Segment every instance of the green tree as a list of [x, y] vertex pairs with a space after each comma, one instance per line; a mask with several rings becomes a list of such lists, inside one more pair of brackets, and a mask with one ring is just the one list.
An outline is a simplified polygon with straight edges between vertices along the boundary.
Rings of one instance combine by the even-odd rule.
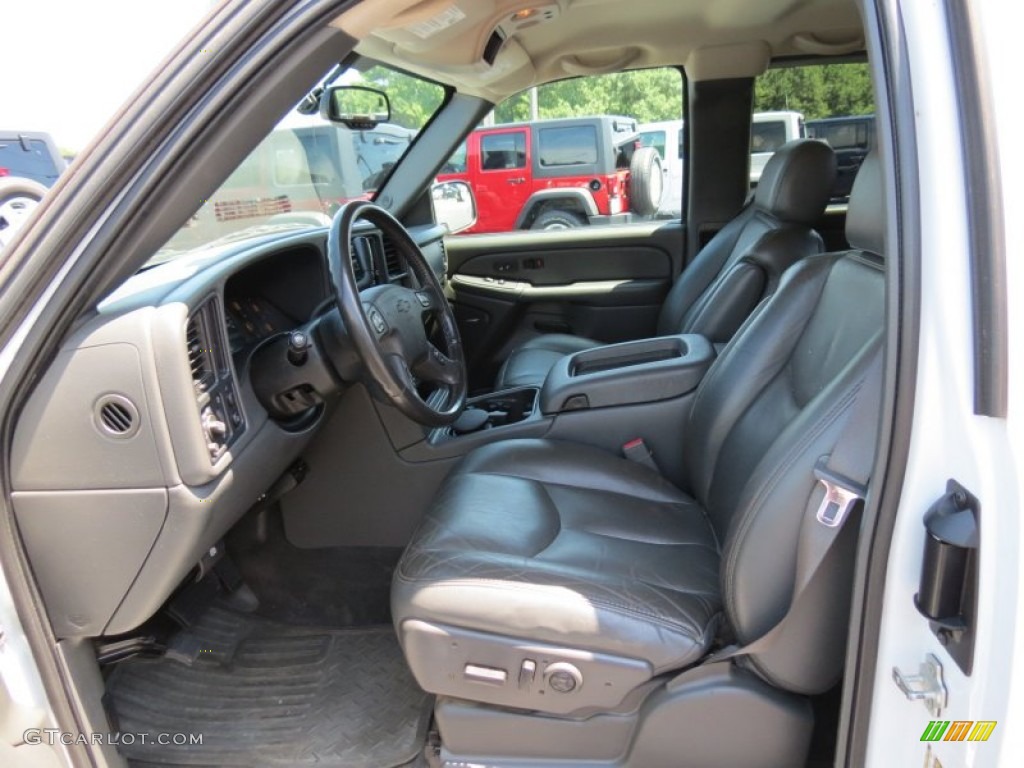
[[774, 69], [767, 72], [755, 81], [754, 111], [790, 110], [799, 111], [808, 119], [871, 113], [874, 109], [874, 99], [867, 65], [863, 63], [802, 66]]
[[[680, 119], [682, 115], [682, 79], [678, 71], [667, 68], [660, 68], [597, 76], [572, 78], [540, 86], [537, 93], [539, 119], [609, 114], [630, 116], [641, 122]], [[523, 92], [507, 99], [494, 109], [495, 123], [530, 120], [530, 92]]]
[[420, 130], [439, 107], [444, 98], [444, 89], [435, 83], [415, 77], [381, 66], [376, 66], [362, 74], [362, 82], [367, 85], [381, 89], [387, 93], [391, 107], [391, 122], [413, 130]]

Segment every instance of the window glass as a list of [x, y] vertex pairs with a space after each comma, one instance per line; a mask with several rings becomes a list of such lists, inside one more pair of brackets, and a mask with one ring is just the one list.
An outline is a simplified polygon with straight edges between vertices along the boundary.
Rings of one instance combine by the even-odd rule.
[[788, 141], [805, 136], [825, 141], [836, 151], [838, 171], [832, 198], [834, 202], [845, 202], [864, 156], [874, 143], [874, 100], [867, 63], [846, 63], [787, 67], [770, 70], [756, 80], [754, 114], [751, 129], [751, 185], [755, 187], [770, 155]]
[[465, 173], [467, 169], [467, 143], [463, 141], [444, 165], [442, 169], [442, 173]]
[[665, 158], [666, 139], [664, 130], [658, 130], [654, 131], [641, 131], [640, 136], [641, 146], [654, 147], [663, 161]]
[[597, 130], [593, 125], [583, 125], [575, 127], [543, 128], [539, 129], [540, 166], [551, 167], [596, 164], [598, 157]]
[[[660, 68], [605, 75], [573, 78], [533, 88], [516, 95], [499, 104], [442, 165], [438, 182], [464, 181], [473, 191], [477, 212], [476, 223], [462, 234], [593, 227], [625, 226], [681, 216], [684, 166], [678, 144], [684, 118], [682, 73], [676, 68]], [[660, 159], [661, 170], [656, 179], [651, 172], [653, 163]], [[637, 152], [646, 147], [654, 147], [654, 152]]]
[[523, 168], [526, 164], [526, 152], [525, 133], [521, 132], [484, 135], [481, 139], [481, 154], [483, 170], [503, 170]]
[[258, 186], [260, 182], [261, 172], [260, 162], [261, 158], [257, 155], [249, 155], [242, 163], [229, 177], [225, 184], [226, 187], [233, 189]]
[[224, 182], [149, 263], [155, 263], [224, 238], [241, 240], [275, 230], [320, 225], [349, 200], [372, 199], [423, 127], [443, 103], [447, 93], [442, 86], [379, 64], [343, 72], [332, 85], [358, 85], [386, 92], [391, 106], [391, 119], [366, 130], [355, 130], [323, 119], [317, 107], [318, 94], [294, 94], [296, 104]]
[[873, 136], [873, 121], [857, 118], [833, 118], [817, 121], [808, 121], [807, 126], [809, 136], [823, 140], [830, 144], [835, 150], [846, 149], [869, 149]]
[[341, 174], [336, 159], [338, 154], [334, 150], [338, 137], [331, 134], [338, 129], [331, 127], [318, 128], [296, 131], [300, 144], [301, 153], [308, 159], [310, 179], [315, 184], [330, 184], [335, 183]]
[[756, 122], [752, 125], [751, 136], [751, 152], [768, 152], [773, 153], [787, 142], [787, 127], [784, 120], [772, 120], [763, 122]]
[[0, 168], [5, 168], [11, 176], [25, 177], [49, 185], [59, 176], [59, 170], [56, 166], [45, 143], [39, 140], [27, 139], [28, 152], [19, 141], [0, 142]]

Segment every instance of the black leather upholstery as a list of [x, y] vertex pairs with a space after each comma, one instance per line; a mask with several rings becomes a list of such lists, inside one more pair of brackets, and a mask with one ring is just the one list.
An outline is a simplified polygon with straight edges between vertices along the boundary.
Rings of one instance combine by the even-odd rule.
[[499, 371], [497, 389], [504, 389], [523, 386], [538, 386], [543, 383], [548, 373], [558, 360], [564, 356], [595, 347], [601, 346], [601, 342], [583, 337], [554, 333], [543, 335], [531, 340], [512, 352]]
[[[706, 653], [722, 619], [743, 643], [759, 638], [783, 618], [795, 588], [801, 526], [818, 524], [812, 515], [824, 494], [813, 473], [818, 460], [830, 454], [844, 430], [871, 427], [845, 421], [858, 389], [882, 386], [872, 362], [881, 350], [884, 322], [884, 268], [878, 254], [856, 250], [806, 258], [787, 271], [774, 295], [753, 314], [709, 370], [696, 393], [683, 435], [685, 490], [675, 488], [652, 471], [595, 448], [547, 440], [504, 441], [473, 452], [449, 478], [400, 562], [393, 585], [393, 615], [397, 624], [414, 619], [647, 661], [655, 672], [693, 664]], [[785, 650], [752, 656], [749, 663], [771, 684], [798, 693], [820, 692], [833, 685], [842, 667], [852, 554], [816, 577], [816, 609], [798, 617]], [[883, 195], [877, 169], [854, 187], [851, 209]], [[452, 688], [434, 692], [467, 696], [453, 681]]]
[[[827, 203], [836, 173], [835, 155], [827, 144], [814, 140], [797, 140], [784, 145], [768, 160], [752, 202], [708, 243], [675, 282], [660, 311], [657, 334], [700, 333], [716, 344], [726, 344], [757, 304], [774, 291], [783, 272], [796, 260], [823, 251], [823, 240], [810, 226], [821, 215]], [[500, 370], [496, 388], [541, 384], [559, 357], [596, 346], [601, 342], [563, 334], [549, 334], [532, 339], [511, 353]]]
[[413, 614], [447, 624], [643, 659], [660, 672], [699, 660], [713, 637], [720, 608], [718, 546], [708, 521], [694, 501], [651, 470], [589, 446], [540, 440], [523, 440], [494, 444], [474, 452], [454, 471], [399, 565], [394, 582], [395, 617]]
[[[851, 199], [856, 197], [858, 204], [849, 208], [846, 224], [846, 236], [851, 247], [876, 253], [884, 252], [883, 236], [885, 229], [885, 208], [883, 203], [880, 161], [876, 153], [872, 152], [866, 156], [856, 177], [851, 192]], [[855, 192], [857, 185], [869, 190], [877, 190], [878, 194], [871, 196], [865, 194], [859, 195]]]
[[754, 206], [771, 213], [782, 221], [810, 226], [816, 223], [835, 183], [836, 163], [834, 154], [825, 142], [806, 139], [788, 142], [773, 154], [765, 166], [755, 192]]

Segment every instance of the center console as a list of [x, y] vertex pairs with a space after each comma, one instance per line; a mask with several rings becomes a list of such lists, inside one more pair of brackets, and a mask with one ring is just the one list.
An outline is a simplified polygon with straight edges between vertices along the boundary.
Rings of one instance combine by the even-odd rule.
[[522, 422], [536, 412], [539, 389], [535, 387], [524, 387], [501, 391], [469, 399], [465, 410], [458, 420], [450, 426], [438, 431], [434, 436], [435, 441], [441, 441], [483, 430], [489, 430]]
[[464, 415], [452, 426], [430, 430], [426, 440], [408, 440], [401, 454], [406, 461], [417, 462], [457, 458], [483, 445], [514, 438], [544, 438], [585, 443], [618, 453], [626, 443], [642, 438], [663, 475], [674, 482], [682, 482], [676, 471], [680, 467], [685, 425], [693, 395], [717, 355], [714, 347], [704, 336], [688, 334], [653, 338], [596, 347], [564, 357], [553, 367], [542, 387], [523, 387], [495, 392], [469, 399]]
[[540, 410], [545, 414], [646, 403], [678, 397], [696, 389], [715, 357], [714, 346], [703, 336], [689, 334], [653, 338], [593, 348], [564, 357], [551, 370], [541, 391]]

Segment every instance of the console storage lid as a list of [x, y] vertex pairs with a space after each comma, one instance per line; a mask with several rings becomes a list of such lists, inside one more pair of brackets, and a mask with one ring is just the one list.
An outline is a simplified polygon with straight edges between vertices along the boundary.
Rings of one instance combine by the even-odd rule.
[[695, 390], [716, 356], [714, 346], [704, 337], [693, 333], [647, 339], [593, 348], [564, 357], [551, 370], [541, 391], [540, 404], [542, 413], [549, 414], [578, 409], [606, 407], [662, 400], [680, 396]]

